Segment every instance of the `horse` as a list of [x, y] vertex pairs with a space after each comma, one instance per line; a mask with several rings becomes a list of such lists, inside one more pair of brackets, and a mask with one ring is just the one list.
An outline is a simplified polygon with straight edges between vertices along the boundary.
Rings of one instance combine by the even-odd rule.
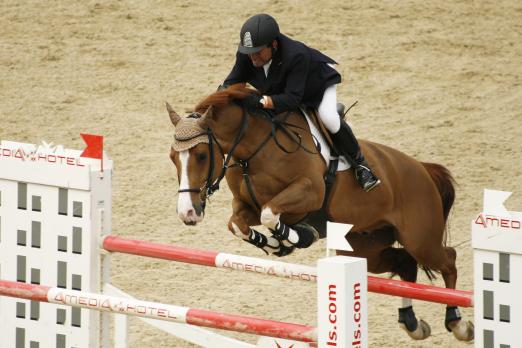
[[[435, 272], [442, 274], [446, 288], [455, 289], [457, 280], [456, 253], [454, 248], [446, 246], [446, 222], [455, 197], [454, 181], [448, 169], [438, 164], [421, 162], [393, 148], [366, 140], [360, 140], [361, 149], [382, 183], [368, 193], [360, 189], [351, 170], [336, 172], [334, 183], [327, 188], [324, 178], [327, 167], [326, 161], [316, 150], [316, 142], [303, 115], [297, 111], [276, 115], [260, 110], [247, 110], [241, 101], [256, 90], [237, 85], [212, 93], [201, 101], [187, 117], [180, 117], [167, 102], [166, 107], [176, 132], [169, 155], [177, 170], [179, 189], [177, 209], [179, 218], [187, 225], [194, 225], [203, 220], [206, 200], [218, 187], [224, 177], [233, 195], [231, 216], [228, 223], [229, 232], [266, 251], [282, 257], [297, 248], [306, 248], [325, 234], [325, 220], [352, 224], [353, 228], [346, 236], [354, 252], [337, 251], [337, 254], [367, 258], [368, 271], [372, 273], [390, 272], [405, 281], [416, 282], [419, 267], [423, 267], [431, 281]], [[403, 299], [399, 314], [399, 323], [412, 339], [426, 339], [431, 333], [431, 328], [425, 321], [417, 319], [410, 299]], [[447, 305], [444, 325], [458, 340], [469, 341], [474, 338], [474, 328], [472, 322], [463, 320], [457, 307]], [[268, 236], [252, 228], [259, 225], [266, 226], [273, 235]]]

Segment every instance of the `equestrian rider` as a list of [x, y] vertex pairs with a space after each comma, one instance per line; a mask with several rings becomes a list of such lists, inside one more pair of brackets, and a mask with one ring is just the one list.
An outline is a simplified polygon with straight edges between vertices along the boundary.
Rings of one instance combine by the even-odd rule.
[[358, 143], [350, 127], [338, 114], [337, 107], [336, 84], [341, 83], [341, 75], [332, 67], [336, 62], [317, 50], [309, 47], [280, 33], [278, 24], [273, 17], [267, 14], [257, 14], [248, 19], [241, 28], [239, 45], [235, 64], [230, 73], [223, 83], [224, 86], [247, 82], [263, 94], [261, 99], [257, 95], [252, 95], [244, 101], [248, 107], [270, 109], [277, 113], [298, 109], [301, 104], [312, 107], [317, 109], [321, 120], [330, 133], [337, 151], [347, 159], [354, 169], [357, 181], [366, 192], [379, 185], [380, 181], [372, 172], [361, 151]]

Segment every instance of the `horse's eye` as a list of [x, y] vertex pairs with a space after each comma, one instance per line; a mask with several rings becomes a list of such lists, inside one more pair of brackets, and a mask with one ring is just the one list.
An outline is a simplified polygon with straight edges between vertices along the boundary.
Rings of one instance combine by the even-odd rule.
[[207, 158], [207, 153], [198, 153], [196, 156], [197, 161], [200, 162], [205, 161]]

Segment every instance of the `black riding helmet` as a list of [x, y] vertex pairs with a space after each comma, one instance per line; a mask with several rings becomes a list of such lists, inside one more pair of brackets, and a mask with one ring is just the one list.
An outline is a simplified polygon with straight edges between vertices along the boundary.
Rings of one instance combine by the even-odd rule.
[[238, 52], [245, 54], [251, 54], [259, 51], [271, 43], [280, 34], [278, 25], [275, 19], [271, 16], [267, 14], [258, 14], [249, 18], [242, 26], [240, 34], [240, 42], [238, 46]]

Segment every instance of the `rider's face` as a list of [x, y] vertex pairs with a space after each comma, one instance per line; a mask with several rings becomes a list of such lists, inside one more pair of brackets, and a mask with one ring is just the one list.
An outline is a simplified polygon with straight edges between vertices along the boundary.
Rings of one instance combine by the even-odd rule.
[[261, 67], [267, 63], [272, 59], [272, 46], [268, 46], [255, 53], [251, 54], [249, 54], [249, 57], [255, 67]]

